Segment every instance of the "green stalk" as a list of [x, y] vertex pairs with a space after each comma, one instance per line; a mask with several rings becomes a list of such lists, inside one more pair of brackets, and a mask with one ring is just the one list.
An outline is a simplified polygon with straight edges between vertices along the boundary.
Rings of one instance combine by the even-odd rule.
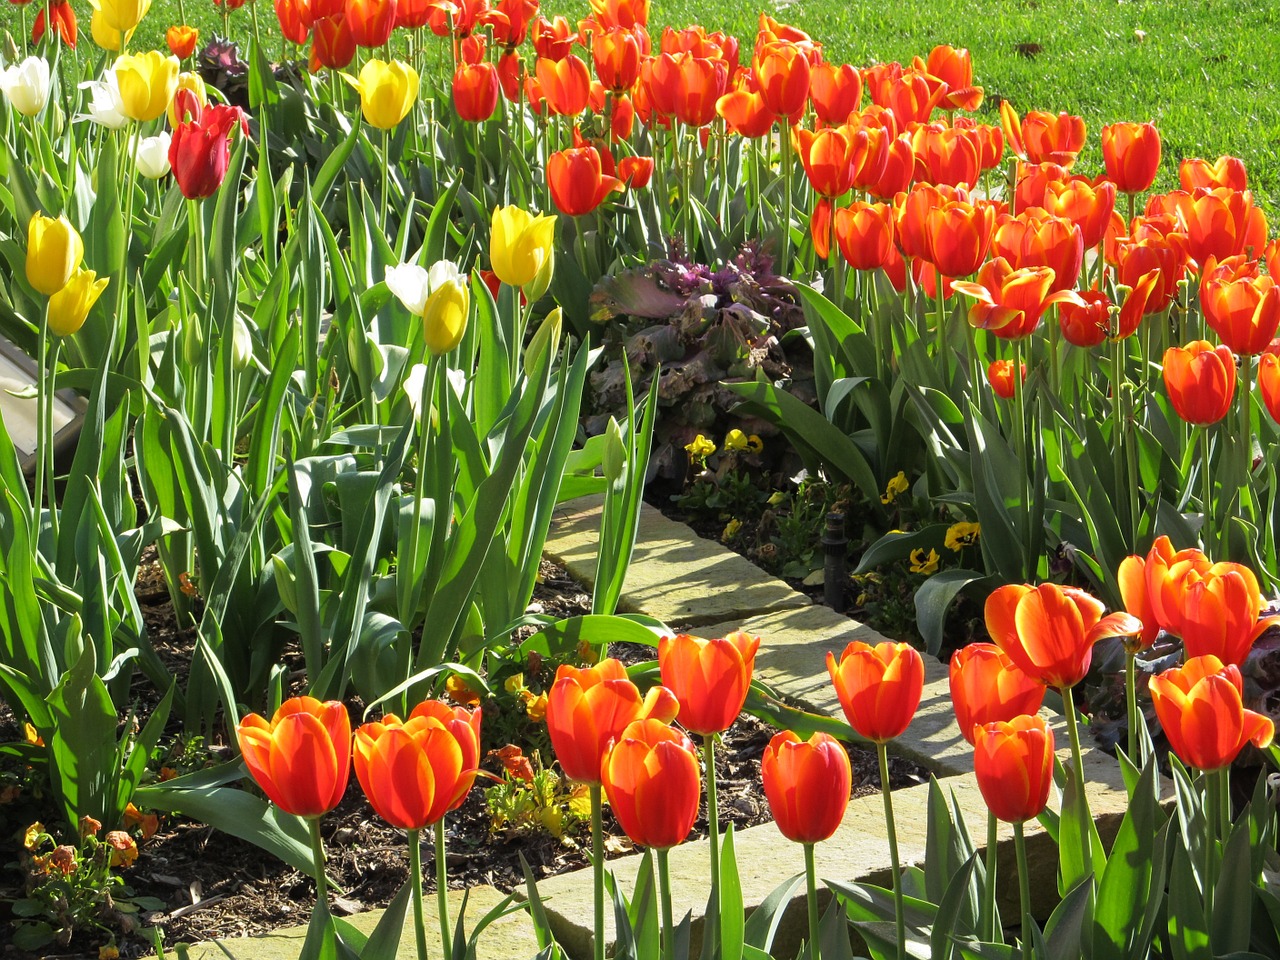
[[1015, 338], [1012, 342], [1012, 375], [1014, 387], [1013, 412], [1014, 446], [1019, 468], [1019, 479], [1022, 503], [1021, 541], [1024, 564], [1024, 577], [1031, 580], [1040, 557], [1031, 556], [1032, 526], [1032, 511], [1031, 470], [1028, 461], [1028, 449], [1027, 418], [1025, 392], [1022, 376], [1022, 338]]
[[1232, 826], [1232, 809], [1229, 782], [1230, 764], [1221, 768], [1217, 773], [1220, 783], [1220, 820], [1219, 824], [1220, 834], [1224, 845], [1229, 836]]
[[781, 145], [782, 153], [781, 163], [784, 185], [784, 217], [782, 225], [782, 235], [780, 248], [779, 273], [789, 275], [791, 271], [791, 236], [790, 232], [793, 215], [793, 201], [792, 190], [794, 155], [790, 122], [784, 118], [782, 125]]
[[1253, 463], [1253, 437], [1251, 429], [1251, 394], [1252, 380], [1251, 355], [1242, 355], [1240, 359], [1240, 376], [1241, 382], [1239, 420], [1239, 442], [1242, 452], [1243, 470], [1238, 500], [1242, 519], [1252, 520], [1253, 499], [1251, 495], [1251, 479]]
[[445, 856], [445, 838], [444, 817], [435, 823], [435, 835], [436, 885], [438, 917], [442, 941], [442, 956], [446, 958], [452, 956], [447, 890], [447, 872]]
[[1013, 826], [1019, 876], [1022, 933], [1021, 940], [1021, 952], [1022, 960], [1032, 960], [1032, 946], [1029, 934], [1032, 920], [1030, 909], [1030, 880], [1025, 840], [1022, 822], [1015, 822]]
[[668, 857], [670, 849], [663, 848], [655, 850], [658, 875], [662, 925], [662, 960], [675, 960], [674, 943], [674, 928]]
[[904, 900], [901, 881], [899, 855], [889, 779], [887, 745], [882, 742], [877, 744], [885, 820], [890, 853], [895, 911], [895, 923], [898, 960], [905, 960], [906, 955], [905, 936], [905, 915]]
[[1203, 896], [1206, 923], [1212, 924], [1214, 889], [1216, 882], [1216, 824], [1218, 816], [1220, 782], [1215, 772], [1205, 771], [1206, 797], [1204, 811], [1204, 837]]
[[[1112, 342], [1112, 397], [1113, 435], [1112, 440], [1114, 481], [1117, 489], [1126, 477], [1124, 414], [1121, 396], [1124, 375], [1123, 358], [1123, 340], [1118, 338]], [[1135, 549], [1137, 517], [1130, 514], [1128, 518], [1127, 537], [1126, 544], [1131, 549]]]
[[691, 261], [696, 260], [694, 248], [695, 240], [693, 226], [692, 189], [692, 159], [694, 150], [698, 140], [698, 133], [694, 131], [689, 156], [687, 160], [681, 156], [681, 137], [677, 134], [675, 142], [675, 154], [681, 177], [682, 206], [683, 216], [681, 230], [686, 252]]
[[[441, 359], [433, 355], [428, 358], [427, 367], [423, 381], [420, 403], [418, 446], [418, 470], [414, 493], [414, 510], [413, 525], [410, 532], [410, 547], [408, 559], [412, 570], [418, 570], [418, 554], [420, 546], [420, 530], [424, 496], [424, 481], [428, 448], [431, 403], [439, 373]], [[400, 598], [401, 618], [405, 624], [411, 624], [418, 605], [417, 585], [415, 576], [413, 582], [407, 581]]]
[[37, 455], [35, 467], [33, 506], [31, 526], [32, 536], [38, 540], [40, 533], [40, 516], [44, 493], [46, 462], [45, 452], [52, 444], [52, 438], [46, 434], [46, 423], [45, 408], [47, 403], [51, 408], [52, 388], [52, 376], [48, 369], [48, 304], [46, 300], [45, 317], [39, 329], [38, 340], [37, 421]]
[[591, 807], [591, 818], [594, 908], [594, 960], [605, 960], [605, 940], [604, 919], [605, 915], [604, 860], [602, 816], [602, 787], [600, 783], [592, 783], [589, 788]]
[[1201, 475], [1202, 485], [1202, 500], [1203, 526], [1201, 537], [1206, 553], [1216, 549], [1215, 522], [1212, 493], [1213, 481], [1211, 470], [1211, 445], [1208, 425], [1197, 426], [1201, 433], [1202, 453]]
[[1084, 873], [1088, 875], [1093, 873], [1091, 834], [1091, 822], [1085, 789], [1080, 738], [1074, 703], [1072, 688], [1068, 687], [1061, 690], [1065, 708], [1074, 769], [1073, 773], [1081, 800], [1077, 806], [1084, 861]]
[[819, 911], [818, 912], [814, 843], [803, 844], [805, 860], [807, 888], [807, 902], [810, 944], [810, 960], [820, 960]]
[[[1127, 718], [1129, 731], [1128, 742], [1130, 758], [1137, 758], [1142, 742], [1138, 734], [1138, 729], [1140, 718], [1137, 699], [1136, 682], [1136, 650], [1131, 651], [1126, 648], [1126, 684]], [[1144, 756], [1138, 761], [1146, 761]]]
[[318, 817], [307, 818], [313, 858], [316, 868], [316, 874], [315, 878], [317, 893], [317, 904], [322, 904], [327, 907], [328, 888], [325, 867], [325, 856], [323, 842], [320, 832], [320, 821]]
[[945, 300], [943, 277], [935, 268], [937, 318], [936, 335], [936, 347], [938, 356], [942, 363], [944, 387], [949, 393], [951, 386], [950, 362], [946, 345]]
[[[56, 492], [55, 439], [53, 420], [53, 411], [56, 392], [56, 373], [61, 344], [60, 338], [54, 342], [48, 374], [49, 379], [48, 392], [45, 397], [44, 408], [46, 448], [40, 455], [47, 457], [48, 468], [46, 492], [48, 500], [49, 522], [53, 543], [57, 542], [59, 527]], [[33, 532], [38, 536], [38, 528]]]
[[996, 933], [995, 924], [995, 912], [998, 830], [998, 821], [994, 814], [988, 811], [986, 862], [986, 885], [984, 889], [979, 922], [979, 934], [985, 941], [994, 941]]
[[384, 235], [388, 232], [389, 206], [389, 131], [384, 129], [382, 133], [382, 159], [381, 224]]
[[418, 960], [426, 960], [427, 956], [426, 934], [424, 920], [424, 905], [420, 833], [419, 829], [412, 829], [407, 832], [409, 849], [415, 934]]
[[[711, 868], [711, 886], [718, 903], [720, 894], [720, 866], [717, 789], [714, 755], [715, 734], [704, 734], [703, 739], [703, 749], [706, 768], [708, 822]], [[709, 913], [704, 922], [710, 926], [712, 933], [712, 942], [718, 942], [719, 920], [719, 912], [717, 908]]]

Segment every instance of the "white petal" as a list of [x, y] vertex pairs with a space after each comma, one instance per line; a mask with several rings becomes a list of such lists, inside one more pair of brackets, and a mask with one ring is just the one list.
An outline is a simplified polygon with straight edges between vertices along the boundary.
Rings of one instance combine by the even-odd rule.
[[428, 274], [426, 270], [415, 264], [403, 264], [398, 266], [387, 268], [385, 278], [386, 285], [410, 313], [420, 317], [424, 314], [429, 293]]

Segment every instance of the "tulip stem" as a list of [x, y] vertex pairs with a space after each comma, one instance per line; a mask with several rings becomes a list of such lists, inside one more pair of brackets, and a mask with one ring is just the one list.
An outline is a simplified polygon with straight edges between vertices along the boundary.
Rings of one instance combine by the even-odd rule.
[[935, 269], [937, 318], [936, 337], [936, 347], [939, 358], [942, 364], [944, 388], [949, 394], [951, 387], [950, 360], [946, 343], [946, 328], [944, 280], [940, 272]]
[[52, 376], [48, 367], [48, 305], [46, 300], [45, 318], [39, 329], [38, 342], [37, 417], [37, 436], [31, 535], [35, 541], [39, 541], [41, 524], [41, 511], [44, 495], [44, 481], [47, 456], [46, 451], [51, 445], [52, 438], [47, 434], [45, 410], [46, 404], [53, 405], [49, 402], [52, 386]]
[[666, 847], [655, 850], [659, 885], [659, 895], [661, 907], [662, 923], [662, 960], [674, 960], [674, 929], [668, 856], [670, 852]]
[[986, 875], [979, 924], [979, 934], [985, 941], [994, 941], [996, 931], [995, 912], [998, 832], [998, 822], [993, 812], [988, 812], [986, 859]]
[[1072, 752], [1074, 775], [1079, 794], [1077, 806], [1080, 832], [1081, 847], [1084, 863], [1083, 871], [1085, 875], [1093, 874], [1092, 822], [1086, 797], [1079, 729], [1075, 710], [1072, 687], [1065, 687], [1061, 692], [1064, 703], [1069, 736]]
[[1208, 425], [1202, 425], [1197, 428], [1201, 432], [1202, 454], [1201, 474], [1202, 488], [1202, 504], [1203, 524], [1201, 538], [1206, 552], [1215, 549], [1215, 521], [1212, 496], [1213, 482], [1211, 467], [1211, 439]]
[[442, 941], [443, 958], [452, 956], [447, 889], [447, 875], [444, 816], [434, 825], [435, 841], [435, 852], [437, 908]]
[[602, 811], [602, 786], [599, 782], [590, 784], [592, 848], [594, 906], [594, 934], [593, 953], [595, 960], [605, 960], [605, 941], [604, 918], [605, 905], [604, 890], [604, 861]]
[[781, 249], [779, 261], [779, 272], [785, 275], [791, 275], [790, 249], [791, 245], [791, 223], [793, 215], [793, 202], [792, 189], [794, 154], [792, 146], [792, 134], [789, 118], [783, 118], [781, 125], [781, 165], [784, 195], [784, 214], [782, 224]]
[[1030, 910], [1030, 882], [1023, 823], [1015, 822], [1013, 826], [1019, 877], [1022, 934], [1021, 939], [1021, 955], [1024, 960], [1031, 960], [1032, 954], [1030, 932], [1032, 920]]
[[[715, 734], [710, 733], [703, 735], [703, 747], [706, 770], [708, 822], [708, 831], [711, 867], [710, 874], [713, 894], [716, 898], [718, 908], [720, 893], [720, 868], [718, 807], [715, 762], [714, 756]], [[718, 942], [719, 919], [719, 909], [710, 911], [704, 922], [711, 926], [712, 942]]]
[[426, 934], [424, 920], [424, 906], [420, 833], [419, 829], [412, 829], [407, 832], [409, 851], [414, 917], [414, 925], [418, 960], [426, 960], [427, 956]]
[[1230, 764], [1221, 768], [1217, 774], [1220, 780], [1220, 836], [1224, 844], [1228, 838], [1231, 830], [1233, 821], [1232, 814], [1232, 806], [1229, 782]]
[[1216, 881], [1216, 823], [1218, 815], [1220, 781], [1214, 771], [1205, 771], [1203, 775], [1206, 787], [1205, 805], [1203, 813], [1204, 825], [1204, 842], [1203, 895], [1205, 920], [1212, 924], [1214, 892]]
[[388, 232], [389, 208], [389, 130], [383, 129], [382, 134], [382, 168], [381, 213], [382, 227], [384, 235]]
[[320, 817], [313, 817], [307, 819], [315, 869], [315, 876], [317, 904], [327, 908], [328, 894], [328, 888], [325, 867], [325, 855], [322, 837], [320, 831]]
[[1240, 481], [1239, 496], [1240, 517], [1244, 520], [1251, 520], [1253, 514], [1252, 507], [1253, 501], [1250, 488], [1253, 460], [1253, 436], [1251, 428], [1251, 388], [1252, 372], [1251, 365], [1252, 357], [1246, 354], [1240, 356], [1240, 391], [1239, 434], [1238, 440], [1243, 454], [1242, 473]]
[[805, 860], [807, 888], [807, 902], [810, 946], [809, 955], [811, 960], [820, 960], [820, 939], [819, 932], [820, 926], [817, 897], [815, 854], [815, 846], [812, 842], [803, 844]]
[[420, 565], [418, 559], [420, 544], [420, 531], [424, 496], [430, 420], [430, 410], [439, 374], [440, 358], [434, 355], [429, 355], [420, 395], [417, 475], [415, 479], [413, 524], [410, 531], [410, 546], [408, 557], [400, 559], [402, 564], [407, 560], [409, 567], [404, 576], [400, 594], [400, 613], [402, 622], [411, 625], [416, 615], [420, 597]]
[[900, 871], [899, 852], [892, 803], [887, 748], [886, 743], [878, 742], [877, 748], [888, 843], [889, 842], [895, 912], [895, 923], [898, 960], [905, 960], [906, 955], [905, 936], [905, 913]]
[[1145, 752], [1138, 730], [1140, 720], [1140, 716], [1137, 699], [1136, 680], [1136, 651], [1126, 650], [1126, 689], [1129, 755], [1131, 759], [1138, 758], [1139, 763], [1145, 763], [1145, 756], [1139, 758], [1139, 751]]
[[[55, 439], [53, 411], [56, 393], [56, 373], [60, 355], [61, 341], [55, 339], [48, 371], [48, 386], [44, 402], [46, 450], [41, 454], [47, 458], [47, 481], [46, 488], [49, 516], [49, 523], [53, 542], [57, 542], [59, 527], [56, 492]], [[34, 532], [38, 537], [38, 529]]]
[[[1117, 490], [1127, 483], [1126, 459], [1125, 416], [1122, 398], [1122, 386], [1124, 379], [1124, 339], [1116, 338], [1112, 343], [1112, 393], [1113, 435], [1112, 440], [1114, 483]], [[1136, 503], [1136, 490], [1130, 490], [1126, 499], [1130, 508], [1128, 512], [1128, 523], [1125, 529], [1127, 546], [1131, 549], [1136, 549], [1136, 531], [1138, 519], [1133, 510]]]

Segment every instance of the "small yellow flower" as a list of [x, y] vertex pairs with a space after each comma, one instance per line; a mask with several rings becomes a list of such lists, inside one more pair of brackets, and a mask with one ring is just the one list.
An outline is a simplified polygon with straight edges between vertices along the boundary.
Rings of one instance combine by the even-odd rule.
[[731, 519], [726, 525], [722, 533], [721, 538], [722, 542], [727, 542], [733, 539], [740, 531], [742, 527], [742, 521], [738, 519]]
[[99, 946], [98, 956], [98, 960], [118, 960], [119, 956], [119, 951], [115, 946], [111, 945]]
[[590, 786], [584, 783], [575, 785], [570, 795], [566, 805], [569, 811], [575, 815], [584, 819], [590, 816], [591, 811]]
[[758, 435], [752, 434], [747, 436], [747, 451], [753, 454], [758, 454], [763, 451], [763, 441]]
[[458, 674], [453, 674], [446, 681], [446, 692], [450, 699], [462, 706], [473, 706], [479, 704], [481, 698], [468, 684], [465, 678]]
[[518, 673], [510, 676], [504, 681], [504, 689], [511, 694], [516, 695], [525, 689], [523, 673]]
[[887, 505], [893, 503], [899, 495], [906, 492], [909, 488], [909, 483], [903, 471], [899, 471], [897, 475], [888, 481], [884, 495], [881, 498], [881, 503]]
[[112, 831], [106, 834], [105, 841], [106, 845], [112, 848], [110, 866], [130, 867], [139, 855], [136, 843], [132, 837], [123, 831]]
[[95, 836], [102, 828], [102, 823], [94, 818], [86, 815], [80, 818], [79, 825], [79, 834], [82, 839], [91, 836]]
[[746, 435], [739, 429], [734, 428], [726, 434], [723, 445], [723, 449], [727, 452], [734, 452], [745, 451], [748, 446], [748, 441]]
[[684, 447], [688, 454], [691, 462], [701, 462], [716, 452], [717, 448], [713, 441], [699, 433], [695, 439]]
[[953, 551], [958, 552], [967, 546], [975, 544], [980, 536], [980, 523], [960, 522], [951, 526], [948, 530], [945, 537], [945, 546]]
[[24, 723], [24, 737], [27, 743], [37, 746], [43, 747], [45, 745], [43, 740], [33, 725], [29, 723]]
[[24, 836], [24, 848], [30, 851], [34, 851], [38, 846], [40, 842], [40, 838], [45, 832], [43, 824], [38, 821], [31, 824], [26, 830]]
[[778, 506], [786, 500], [786, 494], [782, 491], [775, 491], [768, 499], [767, 503], [771, 506]]
[[935, 572], [939, 568], [940, 557], [935, 549], [930, 549], [926, 558], [923, 548], [917, 548], [910, 553], [910, 569], [912, 573], [929, 575]]
[[528, 717], [535, 722], [540, 722], [544, 720], [546, 715], [548, 699], [546, 693], [536, 695], [528, 694], [525, 699], [525, 707]]

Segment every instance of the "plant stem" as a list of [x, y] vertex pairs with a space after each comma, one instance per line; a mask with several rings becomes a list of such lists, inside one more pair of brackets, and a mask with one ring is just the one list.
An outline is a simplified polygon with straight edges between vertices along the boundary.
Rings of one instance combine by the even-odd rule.
[[[1121, 484], [1125, 483], [1125, 456], [1124, 415], [1121, 396], [1124, 373], [1123, 366], [1123, 340], [1118, 338], [1112, 342], [1112, 401], [1113, 429], [1112, 444], [1113, 456], [1114, 490], [1119, 491]], [[1126, 544], [1129, 549], [1135, 549], [1135, 533], [1137, 518], [1130, 515], [1124, 531], [1127, 535]]]
[[[718, 908], [720, 893], [720, 869], [718, 807], [715, 764], [714, 756], [715, 734], [704, 734], [703, 739], [703, 749], [706, 768], [706, 790], [708, 814], [708, 827], [711, 865], [710, 875], [712, 892], [717, 899]], [[718, 942], [719, 920], [719, 909], [711, 911], [704, 922], [710, 925], [713, 936], [711, 942]]]
[[435, 839], [436, 880], [437, 908], [442, 941], [442, 956], [446, 958], [452, 956], [447, 891], [447, 872], [445, 854], [445, 832], [444, 819], [443, 817], [434, 825]]
[[782, 240], [780, 249], [779, 272], [784, 275], [791, 275], [790, 249], [791, 245], [791, 224], [793, 216], [792, 176], [794, 160], [792, 145], [792, 135], [789, 119], [784, 118], [781, 125], [781, 148], [782, 152], [781, 163], [784, 193], [784, 216], [782, 224]]
[[1216, 830], [1218, 799], [1220, 784], [1215, 772], [1205, 771], [1204, 775], [1206, 794], [1204, 810], [1204, 838], [1203, 897], [1206, 922], [1212, 923], [1214, 888], [1216, 884]]
[[1031, 940], [1029, 934], [1031, 925], [1030, 900], [1030, 880], [1023, 826], [1023, 822], [1015, 822], [1013, 826], [1019, 876], [1022, 933], [1021, 940], [1021, 955], [1024, 960], [1031, 960]]
[[37, 432], [34, 494], [32, 503], [31, 536], [37, 543], [40, 535], [41, 510], [43, 501], [47, 453], [52, 444], [52, 438], [46, 434], [46, 423], [45, 408], [52, 405], [53, 376], [48, 368], [48, 304], [46, 300], [45, 317], [39, 329], [38, 342], [37, 414], [36, 421]]
[[659, 893], [661, 908], [662, 930], [662, 960], [674, 960], [674, 929], [671, 896], [669, 865], [668, 861], [669, 849], [663, 848], [655, 850], [659, 885]]
[[820, 960], [820, 941], [819, 932], [820, 926], [817, 899], [815, 855], [815, 846], [811, 843], [803, 844], [805, 860], [807, 888], [807, 902], [810, 944], [810, 960]]
[[1129, 752], [1131, 759], [1138, 756], [1138, 752], [1141, 748], [1141, 740], [1138, 734], [1139, 715], [1136, 686], [1136, 651], [1126, 650], [1126, 690]]
[[996, 935], [995, 912], [998, 830], [998, 821], [994, 814], [988, 810], [986, 862], [986, 885], [984, 889], [979, 922], [979, 935], [983, 940], [993, 941]]
[[1253, 436], [1251, 428], [1251, 386], [1252, 372], [1251, 365], [1252, 357], [1243, 354], [1240, 359], [1240, 378], [1241, 384], [1239, 422], [1239, 441], [1243, 455], [1242, 472], [1238, 498], [1241, 518], [1247, 521], [1253, 518], [1253, 498], [1251, 494], [1251, 478], [1253, 462]]
[[319, 817], [307, 819], [312, 850], [316, 871], [315, 875], [317, 903], [324, 905], [327, 909], [328, 888], [325, 870], [325, 856], [323, 842], [320, 832], [320, 822]]
[[389, 214], [389, 130], [382, 130], [382, 168], [381, 215], [383, 234], [387, 235]]
[[1031, 555], [1032, 496], [1028, 453], [1025, 392], [1022, 376], [1022, 340], [1016, 337], [1012, 342], [1012, 374], [1014, 390], [1013, 411], [1014, 450], [1019, 466], [1019, 488], [1021, 493], [1022, 507], [1020, 529], [1025, 579], [1031, 579], [1040, 558]]
[[424, 920], [424, 912], [420, 834], [419, 829], [410, 829], [407, 834], [409, 848], [415, 932], [418, 960], [426, 960], [427, 956], [426, 934]]
[[1066, 712], [1069, 737], [1072, 751], [1073, 771], [1079, 793], [1078, 814], [1080, 822], [1080, 832], [1085, 876], [1093, 873], [1091, 834], [1091, 822], [1085, 789], [1080, 738], [1074, 703], [1072, 688], [1066, 687], [1061, 692]]
[[1211, 470], [1211, 443], [1208, 425], [1204, 425], [1197, 428], [1201, 431], [1202, 457], [1201, 469], [1203, 526], [1201, 536], [1202, 542], [1206, 553], [1216, 549], [1215, 541], [1216, 537], [1212, 492], [1213, 488], [1213, 480]]
[[887, 834], [890, 852], [893, 891], [895, 907], [895, 922], [898, 960], [905, 960], [905, 912], [900, 870], [899, 854], [893, 810], [889, 777], [887, 747], [885, 743], [878, 743], [877, 746]]
[[942, 275], [935, 269], [937, 318], [936, 337], [936, 346], [938, 357], [942, 362], [944, 390], [949, 393], [951, 388], [950, 362], [946, 342], [946, 322], [944, 303], [945, 298]]
[[1219, 825], [1220, 835], [1224, 845], [1230, 834], [1233, 822], [1232, 813], [1232, 806], [1229, 781], [1230, 771], [1229, 765], [1220, 769], [1217, 774], [1220, 780], [1220, 820]]
[[591, 807], [591, 819], [594, 905], [594, 960], [604, 960], [605, 955], [604, 928], [604, 861], [602, 815], [602, 787], [600, 783], [592, 783], [589, 788]]

